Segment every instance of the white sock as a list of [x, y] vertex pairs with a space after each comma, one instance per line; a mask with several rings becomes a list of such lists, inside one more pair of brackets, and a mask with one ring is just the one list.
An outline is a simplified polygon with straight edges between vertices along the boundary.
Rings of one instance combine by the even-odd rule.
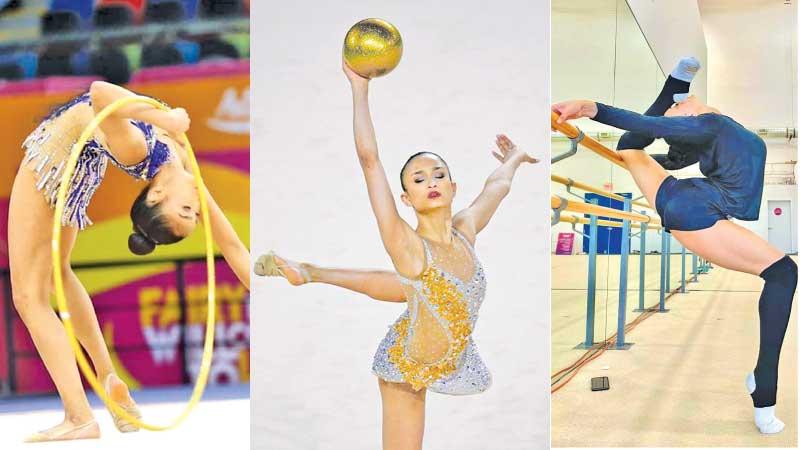
[[[767, 407], [754, 407], [754, 422], [762, 434], [772, 434], [781, 432], [785, 426], [783, 422], [775, 416], [775, 405]], [[756, 390], [756, 381], [753, 373], [751, 371], [746, 378], [746, 386], [750, 395]]]

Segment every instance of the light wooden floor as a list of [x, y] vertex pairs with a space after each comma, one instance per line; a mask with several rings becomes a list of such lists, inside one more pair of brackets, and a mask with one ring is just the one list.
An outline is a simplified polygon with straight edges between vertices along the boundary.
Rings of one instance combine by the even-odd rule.
[[[760, 278], [715, 267], [709, 274], [699, 275], [699, 282], [687, 284], [688, 293], [675, 295], [667, 303], [668, 313], [651, 316], [625, 338], [634, 344], [628, 351], [609, 351], [590, 363], [565, 387], [551, 396], [553, 447], [615, 447], [619, 446], [698, 447], [728, 446], [733, 447], [764, 446], [793, 447], [797, 445], [797, 357], [796, 310], [785, 341], [781, 361], [777, 414], [788, 425], [782, 434], [771, 436], [762, 436], [752, 424], [752, 404], [744, 386], [744, 376], [753, 368], [758, 350], [758, 325], [757, 304], [763, 282]], [[552, 362], [553, 372], [571, 363], [584, 352], [572, 348], [585, 338], [587, 257], [577, 256], [552, 256]], [[595, 342], [617, 331], [619, 256], [600, 256], [598, 263], [598, 288], [596, 300]], [[659, 256], [647, 256], [646, 307], [658, 302]], [[630, 259], [626, 323], [637, 317], [632, 311], [638, 304], [638, 255]], [[609, 376], [611, 390], [599, 392], [589, 391], [590, 379], [596, 376]], [[673, 255], [671, 262], [671, 288], [680, 285], [680, 255]], [[687, 275], [691, 270], [691, 258], [687, 257]]]

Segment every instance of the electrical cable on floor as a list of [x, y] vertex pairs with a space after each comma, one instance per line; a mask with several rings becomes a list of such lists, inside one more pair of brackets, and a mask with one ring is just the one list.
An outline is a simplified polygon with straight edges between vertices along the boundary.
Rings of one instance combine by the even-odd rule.
[[[551, 376], [551, 394], [555, 393], [569, 383], [585, 365], [594, 360], [615, 344], [617, 333], [615, 333], [603, 341], [597, 343], [569, 366], [560, 370]], [[655, 304], [640, 314], [632, 321], [624, 327], [626, 335], [631, 331], [639, 324], [654, 314], [659, 311], [659, 304]], [[677, 287], [665, 296], [665, 303], [671, 299], [671, 297], [680, 292], [680, 287]]]

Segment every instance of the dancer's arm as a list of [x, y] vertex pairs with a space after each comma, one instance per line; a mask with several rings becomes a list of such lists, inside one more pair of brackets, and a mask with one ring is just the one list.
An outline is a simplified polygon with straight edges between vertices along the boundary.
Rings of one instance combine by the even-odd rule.
[[421, 240], [410, 226], [400, 217], [383, 167], [379, 157], [377, 143], [369, 110], [368, 95], [368, 80], [351, 71], [343, 61], [343, 69], [351, 84], [353, 99], [353, 127], [357, 155], [364, 175], [373, 212], [377, 220], [383, 244], [398, 272], [408, 277], [416, 277], [424, 268], [424, 251]]
[[221, 251], [224, 258], [231, 268], [237, 277], [248, 290], [250, 289], [250, 256], [249, 251], [240, 239], [235, 230], [219, 206], [206, 188], [205, 193], [208, 204], [210, 221], [213, 240], [217, 245]]
[[391, 302], [406, 302], [406, 297], [396, 272], [384, 270], [368, 269], [349, 269], [325, 268], [305, 263], [303, 267], [307, 270], [312, 282], [324, 283], [337, 286], [366, 295], [376, 300]]
[[702, 114], [698, 116], [670, 117], [655, 117], [642, 115], [637, 113], [591, 101], [582, 100], [564, 102], [553, 105], [551, 109], [560, 114], [558, 123], [577, 118], [586, 117], [598, 122], [652, 138], [672, 138], [679, 139], [683, 142], [695, 144], [705, 144], [716, 137], [719, 122], [717, 114]]
[[[162, 110], [141, 102], [135, 102], [124, 106], [117, 110], [100, 123], [99, 127], [105, 136], [108, 149], [117, 161], [125, 165], [135, 164], [143, 160], [147, 154], [146, 142], [141, 131], [130, 123], [131, 119], [145, 122], [160, 128], [177, 137], [189, 129], [190, 121], [188, 115], [183, 108], [178, 108], [167, 111]], [[125, 88], [106, 82], [96, 81], [92, 83], [89, 91], [93, 109], [96, 114], [112, 103], [122, 98], [138, 96]]]
[[482, 191], [469, 207], [458, 213], [453, 220], [453, 225], [461, 231], [469, 241], [474, 242], [476, 236], [487, 224], [496, 211], [502, 201], [510, 191], [513, 178], [517, 170], [522, 163], [535, 163], [539, 161], [520, 150], [504, 135], [498, 135], [496, 142], [499, 152], [493, 152], [494, 156], [502, 163], [487, 179]]

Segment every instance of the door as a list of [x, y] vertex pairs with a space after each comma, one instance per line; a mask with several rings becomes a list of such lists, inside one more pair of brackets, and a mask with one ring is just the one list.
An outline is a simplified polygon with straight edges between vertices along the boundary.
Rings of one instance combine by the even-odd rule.
[[790, 253], [792, 248], [791, 229], [792, 219], [791, 202], [787, 200], [768, 200], [768, 241], [773, 245], [785, 253]]

